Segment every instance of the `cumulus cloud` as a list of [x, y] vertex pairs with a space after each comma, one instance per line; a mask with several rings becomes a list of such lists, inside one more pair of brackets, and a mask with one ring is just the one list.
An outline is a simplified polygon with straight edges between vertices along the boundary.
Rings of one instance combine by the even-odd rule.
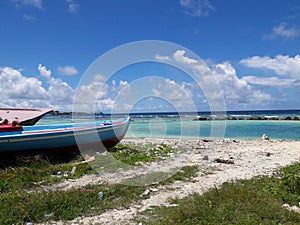
[[42, 0], [13, 0], [14, 4], [15, 2], [16, 7], [27, 6], [31, 6], [42, 9], [43, 8], [42, 4]]
[[79, 3], [78, 3], [73, 0], [66, 0], [66, 2], [68, 6], [68, 12], [71, 13], [76, 13], [79, 9]]
[[74, 111], [85, 111], [92, 112], [93, 110], [97, 110], [101, 111], [106, 110], [111, 110], [113, 104], [113, 100], [109, 97], [110, 92], [108, 91], [110, 90], [108, 84], [105, 83], [105, 78], [103, 75], [99, 74], [94, 74], [92, 81], [87, 84], [80, 85], [76, 90], [75, 94], [74, 103]]
[[64, 66], [59, 66], [57, 69], [59, 73], [63, 75], [72, 76], [78, 74], [78, 70], [73, 66], [71, 65], [68, 65]]
[[22, 17], [26, 20], [31, 21], [37, 20], [36, 19], [36, 17], [26, 14]]
[[287, 55], [278, 55], [273, 58], [266, 56], [265, 57], [255, 56], [245, 59], [241, 60], [240, 63], [248, 67], [262, 69], [267, 69], [271, 70], [277, 74], [278, 75], [286, 75], [292, 77], [299, 77], [300, 75], [300, 56], [298, 55], [291, 57]]
[[287, 23], [283, 22], [278, 25], [273, 27], [272, 31], [270, 34], [264, 35], [263, 39], [274, 39], [278, 38], [289, 39], [293, 39], [299, 36], [300, 34], [300, 30], [296, 27], [289, 27]]
[[[37, 78], [22, 74], [22, 71], [9, 67], [0, 67], [0, 88], [1, 96], [0, 105], [4, 106], [21, 107], [49, 107], [55, 110], [66, 111], [72, 111], [73, 107], [75, 111], [81, 111], [92, 112], [95, 110], [100, 111], [111, 110], [114, 106], [115, 100], [115, 96], [125, 88], [130, 86], [127, 81], [113, 82], [116, 90], [112, 91], [112, 87], [105, 83], [106, 77], [100, 74], [95, 74], [91, 82], [82, 85], [75, 89], [61, 79], [53, 76], [51, 70], [40, 63], [37, 68], [41, 76], [47, 78], [43, 82]], [[74, 100], [74, 96], [76, 96], [75, 102]]]
[[170, 57], [168, 56], [162, 56], [158, 54], [155, 56], [156, 61], [157, 60], [162, 61], [169, 61], [170, 59]]
[[23, 76], [19, 70], [14, 69], [10, 67], [0, 67], [0, 83], [3, 85], [0, 85], [1, 99], [1, 104], [9, 106], [31, 107], [35, 105], [42, 105], [43, 101], [47, 100], [47, 92], [42, 86], [42, 82], [35, 78], [31, 77], [27, 77]]
[[47, 78], [47, 85], [43, 84], [42, 80], [32, 77], [23, 75], [20, 70], [15, 69], [10, 67], [0, 67], [0, 80], [1, 84], [6, 84], [0, 86], [1, 97], [0, 104], [5, 106], [20, 107], [49, 107], [57, 110], [70, 111], [72, 108], [74, 92], [75, 90], [65, 82], [60, 79], [55, 78], [51, 76], [51, 71], [41, 64], [37, 67], [41, 75]]
[[173, 59], [177, 62], [184, 64], [196, 64], [197, 62], [197, 60], [190, 58], [186, 56], [185, 55], [186, 52], [183, 50], [179, 50], [175, 52], [173, 56]]
[[241, 78], [243, 80], [250, 84], [266, 86], [275, 87], [288, 87], [294, 83], [296, 81], [293, 79], [281, 79], [277, 77], [267, 77], [249, 76], [245, 76]]
[[[113, 109], [115, 113], [124, 112], [134, 110], [142, 111], [157, 110], [173, 110], [174, 108], [178, 111], [192, 111], [195, 105], [194, 105], [192, 100], [193, 94], [187, 83], [181, 82], [177, 82], [174, 80], [158, 76], [150, 76], [148, 77], [144, 77], [135, 80], [128, 84], [122, 89], [118, 93], [115, 99], [115, 104]], [[162, 108], [162, 102], [167, 102], [170, 104], [165, 104], [165, 108]], [[174, 106], [170, 109], [170, 105]]]
[[198, 16], [196, 17], [203, 16], [207, 16], [211, 13], [209, 12], [214, 12], [215, 10], [214, 8], [208, 0], [179, 0], [180, 5], [184, 8], [186, 14], [192, 16]]
[[52, 77], [51, 76], [51, 71], [49, 70], [47, 70], [46, 66], [42, 66], [41, 64], [38, 65], [38, 69], [39, 71], [41, 76], [48, 78]]
[[237, 76], [236, 70], [233, 67], [229, 62], [225, 62], [219, 64], [213, 65], [212, 70], [213, 74], [216, 78], [220, 86], [226, 100], [226, 104], [232, 107], [235, 106], [254, 106], [258, 104], [263, 105], [273, 100], [270, 94], [264, 93], [260, 90], [256, 89], [252, 86], [245, 80], [241, 79]]
[[73, 98], [75, 90], [65, 82], [58, 78], [54, 78], [52, 77], [48, 80], [49, 86], [49, 87], [47, 92], [49, 100], [54, 104], [54, 103], [57, 104], [57, 107], [68, 106], [69, 110], [73, 102]]
[[[232, 108], [249, 107], [247, 108], [255, 107], [259, 104], [264, 105], [269, 103], [273, 101], [272, 97], [269, 93], [265, 93], [258, 89], [253, 86], [244, 79], [240, 79], [237, 75], [236, 71], [233, 67], [230, 62], [225, 62], [208, 66], [203, 60], [199, 59], [194, 59], [188, 56], [186, 56], [186, 52], [182, 50], [177, 50], [170, 58], [172, 61], [185, 65], [192, 70], [190, 70], [194, 79], [195, 79], [196, 85], [201, 88], [208, 101], [202, 97], [198, 101], [202, 103], [207, 102], [211, 105], [221, 106], [222, 98], [225, 102], [227, 107]], [[192, 92], [192, 87], [185, 86]], [[195, 96], [203, 96], [202, 94], [196, 93]]]

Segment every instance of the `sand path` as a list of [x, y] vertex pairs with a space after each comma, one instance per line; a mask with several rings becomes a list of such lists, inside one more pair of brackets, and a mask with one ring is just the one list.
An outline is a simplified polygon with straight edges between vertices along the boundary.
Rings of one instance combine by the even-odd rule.
[[[127, 209], [118, 210], [116, 209], [107, 211], [100, 215], [89, 217], [78, 218], [66, 224], [137, 224], [131, 221], [137, 214], [154, 206], [166, 205], [170, 205], [169, 198], [182, 198], [192, 193], [202, 193], [212, 188], [217, 187], [225, 182], [237, 179], [247, 179], [257, 175], [270, 175], [279, 168], [299, 161], [300, 157], [300, 141], [270, 140], [272, 141], [248, 140], [213, 140], [179, 139], [123, 139], [123, 144], [130, 143], [140, 144], [155, 143], [159, 144], [164, 143], [174, 147], [180, 152], [171, 160], [166, 160], [132, 168], [126, 171], [120, 170], [114, 173], [105, 173], [100, 176], [88, 175], [76, 180], [68, 180], [56, 185], [51, 186], [46, 188], [57, 190], [66, 190], [71, 188], [84, 186], [88, 184], [117, 183], [122, 179], [133, 177], [149, 172], [160, 171], [167, 171], [173, 168], [178, 168], [188, 165], [199, 165], [201, 169], [197, 176], [189, 181], [177, 181], [167, 186], [159, 186], [149, 192], [149, 198], [133, 204]], [[232, 160], [235, 164], [218, 163], [213, 160], [217, 159]], [[50, 224], [64, 224], [61, 222], [54, 222]]]

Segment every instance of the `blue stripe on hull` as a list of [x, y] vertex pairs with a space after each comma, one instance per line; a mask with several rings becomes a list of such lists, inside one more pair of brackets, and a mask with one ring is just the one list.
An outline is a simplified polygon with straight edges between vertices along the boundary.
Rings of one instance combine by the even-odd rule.
[[[125, 120], [119, 121], [119, 124], [115, 125], [101, 126], [99, 128], [99, 123], [96, 124], [96, 128], [94, 123], [84, 124], [50, 125], [52, 126], [36, 126], [24, 127], [24, 131], [20, 134], [0, 135], [0, 152], [21, 151], [38, 150], [42, 150], [60, 148], [72, 146], [83, 145], [100, 142], [109, 142], [110, 140], [124, 136], [128, 128], [129, 124], [129, 117]], [[60, 130], [58, 131], [54, 129], [70, 129], [68, 130]], [[74, 130], [73, 132], [72, 127]]]

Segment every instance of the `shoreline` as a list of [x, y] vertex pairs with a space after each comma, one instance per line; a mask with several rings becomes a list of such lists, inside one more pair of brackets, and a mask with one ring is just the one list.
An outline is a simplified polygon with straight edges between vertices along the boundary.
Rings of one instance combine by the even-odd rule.
[[[143, 139], [153, 139], [154, 141], [158, 139], [166, 139], [166, 140], [170, 139], [174, 139], [185, 140], [185, 141], [190, 140], [200, 140], [198, 141], [205, 140], [216, 140], [214, 141], [221, 140], [228, 140], [247, 141], [261, 141], [262, 139], [262, 137], [212, 137], [208, 136], [208, 137], [203, 136], [199, 137], [191, 136], [173, 136], [159, 137], [153, 136], [155, 137], [143, 137], [145, 136], [138, 137], [128, 136], [124, 135], [126, 136], [120, 141], [127, 140], [138, 139], [136, 140]], [[270, 141], [299, 141], [300, 143], [300, 139], [296, 139], [280, 138], [272, 138], [271, 136]]]

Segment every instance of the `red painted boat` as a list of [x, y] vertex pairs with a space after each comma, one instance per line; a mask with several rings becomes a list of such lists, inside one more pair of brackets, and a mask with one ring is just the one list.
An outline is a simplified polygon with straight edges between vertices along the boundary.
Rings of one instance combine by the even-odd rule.
[[44, 115], [54, 110], [47, 108], [18, 108], [4, 107], [0, 107], [0, 123], [6, 119], [7, 119], [9, 123], [13, 123], [12, 122], [17, 120], [20, 125], [25, 126], [33, 125], [39, 121]]

